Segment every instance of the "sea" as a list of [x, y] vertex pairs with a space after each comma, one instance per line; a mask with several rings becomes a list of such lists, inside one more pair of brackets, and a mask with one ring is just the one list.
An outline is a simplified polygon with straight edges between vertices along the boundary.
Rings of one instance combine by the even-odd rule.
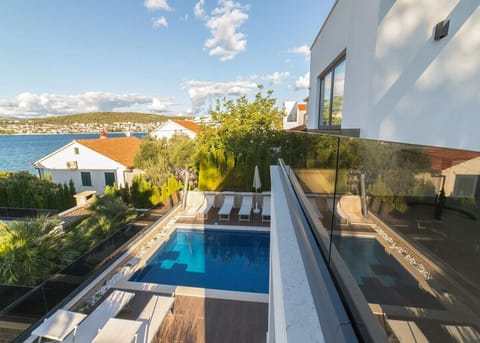
[[[32, 167], [32, 163], [60, 148], [73, 140], [78, 139], [98, 138], [99, 134], [34, 134], [30, 135], [0, 135], [0, 171], [27, 171], [34, 174], [38, 174], [35, 168]], [[120, 137], [125, 136], [125, 133], [109, 133], [107, 137]], [[141, 138], [147, 133], [132, 133], [132, 135]]]

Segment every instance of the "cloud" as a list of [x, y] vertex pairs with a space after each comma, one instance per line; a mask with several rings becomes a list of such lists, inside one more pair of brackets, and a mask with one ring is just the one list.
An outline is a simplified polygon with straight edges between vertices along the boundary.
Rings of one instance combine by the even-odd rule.
[[172, 10], [170, 6], [168, 5], [168, 1], [166, 0], [145, 0], [144, 5], [147, 9], [154, 10], [163, 10], [170, 11]]
[[205, 27], [209, 30], [212, 37], [206, 40], [204, 47], [209, 50], [209, 56], [219, 56], [221, 62], [233, 59], [241, 52], [245, 51], [247, 43], [246, 35], [238, 31], [241, 25], [248, 20], [248, 14], [244, 13], [250, 8], [231, 0], [218, 0], [219, 7], [213, 9], [210, 16], [204, 15], [203, 0], [200, 0], [195, 7], [195, 13], [205, 20]]
[[310, 48], [306, 45], [302, 45], [288, 50], [289, 53], [300, 54], [304, 56], [307, 60], [310, 56]]
[[308, 89], [310, 85], [310, 75], [308, 71], [305, 75], [301, 76], [296, 80], [295, 85], [295, 89], [297, 90]]
[[149, 110], [157, 112], [167, 112], [172, 104], [172, 99], [163, 99], [155, 97], [138, 94], [116, 94], [108, 92], [87, 92], [79, 95], [41, 94], [37, 94], [28, 92], [24, 92], [11, 99], [0, 99], [0, 115], [20, 117], [39, 117], [49, 115], [60, 115], [87, 112], [114, 111], [115, 110], [127, 109], [133, 106], [146, 106]]
[[204, 7], [204, 0], [200, 0], [195, 4], [194, 9], [194, 13], [196, 17], [200, 18], [204, 18], [205, 14]]
[[219, 82], [213, 82], [203, 81], [191, 80], [186, 82], [186, 86], [189, 88], [188, 93], [192, 102], [193, 107], [199, 107], [204, 105], [208, 99], [222, 96], [240, 96], [247, 95], [253, 89], [257, 88], [257, 84], [253, 82], [247, 81]]
[[154, 28], [158, 28], [164, 26], [162, 27], [167, 27], [168, 25], [168, 23], [165, 17], [163, 16], [159, 17], [156, 17], [152, 18], [152, 24]]
[[274, 73], [267, 75], [262, 79], [264, 79], [270, 82], [271, 85], [276, 85], [280, 83], [282, 79], [287, 78], [291, 75], [290, 74], [289, 72], [274, 72]]

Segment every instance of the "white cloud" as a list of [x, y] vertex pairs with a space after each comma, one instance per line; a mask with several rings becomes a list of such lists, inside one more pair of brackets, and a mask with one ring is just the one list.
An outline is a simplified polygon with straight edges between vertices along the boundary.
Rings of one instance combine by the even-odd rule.
[[274, 72], [274, 73], [267, 75], [263, 78], [268, 81], [269, 81], [271, 85], [275, 85], [279, 84], [282, 80], [282, 79], [287, 78], [291, 75], [290, 74], [289, 72]]
[[195, 4], [194, 9], [194, 13], [196, 17], [200, 18], [204, 18], [205, 14], [204, 7], [204, 0], [200, 0]]
[[206, 16], [203, 9], [203, 1], [200, 0], [195, 7], [196, 14], [202, 15], [202, 17], [205, 21], [205, 25], [209, 30], [212, 37], [205, 41], [204, 47], [209, 50], [209, 56], [219, 56], [221, 61], [226, 61], [235, 58], [238, 54], [246, 49], [247, 42], [246, 35], [238, 30], [243, 23], [247, 21], [249, 15], [245, 13], [250, 7], [230, 0], [218, 0], [219, 7], [212, 10], [210, 17]]
[[167, 112], [173, 103], [171, 99], [163, 99], [155, 97], [138, 94], [116, 94], [108, 92], [87, 92], [79, 95], [41, 94], [37, 94], [28, 92], [24, 92], [11, 99], [0, 99], [0, 115], [20, 117], [39, 117], [47, 115], [60, 115], [85, 112], [112, 111], [117, 110], [127, 109], [134, 106], [146, 106], [149, 110], [157, 112]]
[[167, 0], [145, 0], [144, 5], [147, 8], [151, 10], [163, 10], [170, 11], [172, 10], [170, 6], [169, 5]]
[[253, 89], [257, 88], [257, 84], [253, 82], [245, 81], [223, 82], [213, 82], [203, 81], [191, 80], [186, 82], [186, 84], [189, 89], [188, 91], [193, 107], [199, 107], [205, 105], [206, 101], [211, 98], [227, 96], [240, 96], [247, 95]]
[[295, 87], [296, 90], [307, 89], [309, 88], [310, 84], [310, 75], [308, 71], [305, 75], [301, 76], [296, 80]]
[[288, 50], [289, 53], [300, 54], [304, 56], [307, 60], [310, 56], [310, 48], [306, 45], [302, 45]]
[[168, 25], [168, 23], [165, 17], [163, 16], [159, 17], [156, 17], [152, 18], [152, 24], [154, 28], [158, 28], [164, 26], [162, 27], [167, 27]]

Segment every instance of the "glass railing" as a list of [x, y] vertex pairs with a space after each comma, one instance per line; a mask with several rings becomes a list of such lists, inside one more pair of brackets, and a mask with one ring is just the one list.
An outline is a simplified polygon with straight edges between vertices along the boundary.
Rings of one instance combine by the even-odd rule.
[[[284, 161], [291, 166], [298, 186], [299, 197], [326, 261], [345, 299], [354, 307], [354, 295], [359, 288], [367, 301], [370, 309], [383, 327], [391, 341], [428, 341], [435, 342], [480, 341], [480, 205], [480, 152], [466, 151], [315, 134], [303, 134], [307, 150], [301, 159], [292, 159]], [[361, 314], [362, 309], [352, 309], [351, 314]], [[361, 323], [361, 317], [353, 320]]]

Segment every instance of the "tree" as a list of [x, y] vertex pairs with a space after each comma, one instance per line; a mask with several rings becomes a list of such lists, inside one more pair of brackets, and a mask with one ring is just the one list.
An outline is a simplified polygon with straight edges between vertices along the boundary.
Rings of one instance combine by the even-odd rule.
[[65, 243], [65, 235], [59, 224], [59, 219], [47, 217], [42, 217], [36, 220], [15, 222], [9, 225], [0, 221], [0, 283], [10, 284], [31, 285], [35, 285], [49, 278], [54, 273], [72, 261], [76, 256], [76, 252], [68, 249]]
[[198, 138], [198, 147], [196, 157], [196, 166], [199, 170], [199, 188], [204, 189], [210, 189], [214, 190], [228, 188], [234, 190], [250, 190], [255, 165], [259, 166], [260, 172], [266, 189], [269, 184], [269, 166], [277, 156], [278, 138], [281, 134], [281, 125], [284, 112], [276, 107], [276, 99], [272, 97], [273, 91], [267, 91], [266, 96], [262, 93], [263, 87], [259, 85], [259, 90], [251, 102], [245, 95], [234, 100], [224, 98], [217, 101], [216, 109], [210, 112], [212, 119], [215, 123], [215, 128], [204, 126]]

